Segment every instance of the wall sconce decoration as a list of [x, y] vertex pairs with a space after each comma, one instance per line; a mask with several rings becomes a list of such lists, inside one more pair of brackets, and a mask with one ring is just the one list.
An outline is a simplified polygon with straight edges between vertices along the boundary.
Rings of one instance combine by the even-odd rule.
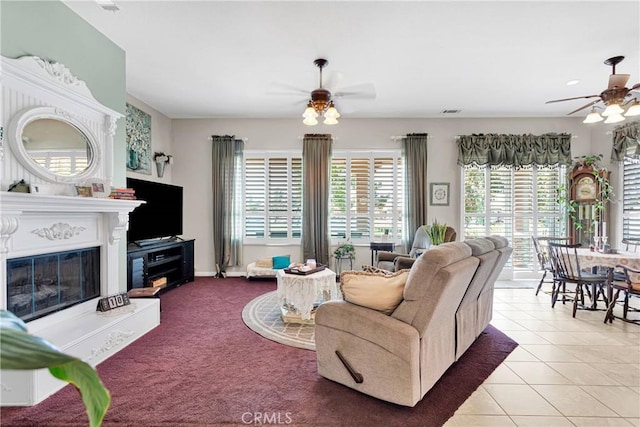
[[168, 164], [173, 164], [173, 156], [162, 152], [154, 152], [154, 160], [156, 164], [158, 177], [163, 177], [164, 173], [165, 165]]

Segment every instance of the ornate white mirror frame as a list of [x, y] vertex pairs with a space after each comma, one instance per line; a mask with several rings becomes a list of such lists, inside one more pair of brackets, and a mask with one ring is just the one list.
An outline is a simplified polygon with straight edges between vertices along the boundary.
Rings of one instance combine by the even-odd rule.
[[[34, 56], [24, 56], [16, 59], [1, 57], [2, 83], [2, 100], [4, 107], [0, 124], [4, 129], [4, 139], [8, 141], [9, 151], [0, 141], [0, 160], [2, 173], [0, 187], [3, 191], [13, 182], [23, 179], [30, 184], [77, 184], [93, 178], [100, 179], [111, 184], [113, 179], [113, 138], [115, 134], [117, 120], [124, 115], [103, 105], [94, 98], [84, 81], [72, 74], [69, 69], [62, 64], [50, 61]], [[60, 175], [46, 169], [31, 158], [24, 146], [22, 133], [26, 125], [42, 118], [52, 118], [68, 124], [79, 130], [85, 136], [91, 152], [87, 168], [73, 175]]]
[[[52, 107], [37, 107], [23, 110], [15, 114], [9, 123], [7, 135], [9, 144], [18, 161], [29, 171], [39, 177], [51, 182], [80, 183], [92, 177], [101, 162], [101, 150], [95, 139], [93, 132], [80, 121], [65, 111]], [[66, 175], [56, 173], [36, 161], [32, 156], [26, 146], [27, 140], [25, 132], [27, 126], [41, 119], [52, 119], [67, 124], [72, 129], [78, 133], [88, 146], [88, 156], [87, 166], [77, 173]]]

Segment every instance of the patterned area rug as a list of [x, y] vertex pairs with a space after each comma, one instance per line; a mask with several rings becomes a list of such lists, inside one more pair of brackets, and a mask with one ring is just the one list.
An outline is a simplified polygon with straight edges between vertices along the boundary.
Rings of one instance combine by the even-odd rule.
[[283, 322], [277, 295], [277, 291], [271, 291], [256, 298], [249, 302], [244, 308], [242, 312], [242, 317], [243, 321], [249, 328], [267, 339], [290, 346], [315, 351], [315, 332], [314, 325], [308, 325]]

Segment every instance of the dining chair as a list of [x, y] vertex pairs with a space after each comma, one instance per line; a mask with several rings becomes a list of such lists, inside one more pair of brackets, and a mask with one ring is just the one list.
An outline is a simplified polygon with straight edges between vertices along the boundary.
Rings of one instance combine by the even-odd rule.
[[[640, 311], [640, 309], [630, 307], [629, 300], [631, 296], [640, 297], [640, 282], [634, 282], [629, 274], [630, 273], [640, 274], [640, 270], [633, 269], [627, 266], [621, 265], [617, 265], [616, 270], [624, 274], [624, 280], [617, 280], [612, 271], [610, 272], [607, 283], [609, 289], [615, 292], [608, 305], [607, 311], [605, 316], [604, 323], [611, 322], [616, 316], [612, 313], [617, 303], [622, 303], [623, 307], [623, 316], [620, 318], [625, 321], [640, 324], [640, 319], [628, 320], [628, 311]], [[620, 292], [624, 292], [624, 298], [622, 301], [618, 301], [618, 299]]]
[[537, 296], [544, 283], [548, 273], [552, 274], [551, 280], [546, 282], [553, 284], [552, 294], [556, 284], [554, 278], [553, 280], [554, 272], [553, 267], [549, 255], [549, 249], [548, 245], [550, 241], [561, 243], [570, 243], [570, 237], [555, 237], [551, 236], [547, 237], [540, 237], [532, 236], [532, 239], [539, 267], [543, 275], [537, 287], [535, 294]]
[[[557, 283], [552, 295], [552, 307], [554, 307], [559, 295], [566, 288], [566, 284], [570, 283], [575, 284], [575, 290], [573, 296], [573, 301], [572, 316], [575, 318], [578, 306], [578, 300], [584, 307], [584, 293], [585, 291], [594, 303], [601, 294], [605, 302], [608, 306], [608, 301], [604, 288], [607, 283], [608, 275], [588, 272], [581, 270], [577, 250], [582, 246], [579, 244], [565, 244], [549, 242], [549, 253], [551, 261], [555, 274], [554, 279]], [[592, 292], [588, 289], [591, 288]]]
[[628, 252], [640, 252], [640, 238], [625, 238], [621, 241], [625, 246], [625, 251]]

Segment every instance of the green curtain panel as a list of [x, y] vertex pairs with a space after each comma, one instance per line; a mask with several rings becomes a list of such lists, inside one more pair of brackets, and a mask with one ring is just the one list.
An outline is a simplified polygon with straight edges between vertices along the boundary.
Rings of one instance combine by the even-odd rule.
[[302, 236], [303, 261], [307, 259], [314, 259], [319, 263], [328, 265], [330, 244], [329, 233], [329, 206], [330, 176], [332, 145], [332, 139], [330, 134], [306, 134], [303, 139], [303, 183]]
[[[625, 157], [636, 159], [640, 159], [640, 122], [636, 121], [617, 127], [613, 132], [613, 142], [611, 156], [611, 161], [616, 162], [620, 162], [624, 161]], [[635, 147], [635, 151], [631, 149]]]
[[217, 276], [221, 276], [229, 265], [240, 265], [242, 240], [241, 225], [239, 221], [242, 195], [239, 175], [244, 142], [232, 136], [214, 136], [212, 138], [212, 166], [213, 234], [214, 257], [216, 265]]
[[428, 158], [427, 157], [427, 148], [428, 134], [424, 133], [418, 134], [409, 134], [402, 139], [402, 148], [403, 162], [405, 169], [405, 212], [404, 239], [403, 243], [408, 251], [412, 246], [415, 233], [418, 228], [427, 223], [427, 206], [428, 194], [427, 171]]
[[458, 141], [458, 164], [462, 166], [500, 166], [520, 168], [534, 165], [541, 166], [547, 166], [559, 164], [571, 165], [571, 134], [561, 134], [549, 133], [541, 135], [483, 134], [461, 135]]

